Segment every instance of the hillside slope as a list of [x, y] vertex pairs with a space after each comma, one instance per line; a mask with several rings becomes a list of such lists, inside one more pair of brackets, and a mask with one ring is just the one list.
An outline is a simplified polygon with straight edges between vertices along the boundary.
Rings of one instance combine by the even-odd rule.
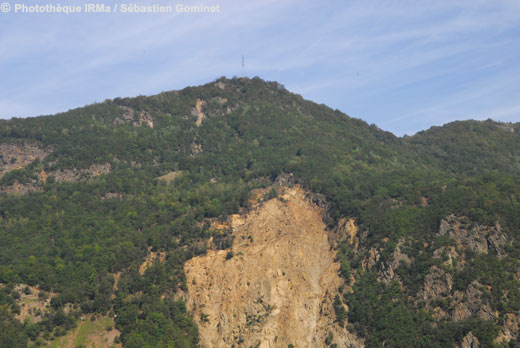
[[[517, 346], [520, 303], [520, 178], [519, 124], [471, 121], [457, 122], [431, 129], [403, 139], [327, 107], [307, 101], [277, 83], [254, 79], [219, 79], [208, 84], [148, 97], [118, 98], [51, 116], [0, 121], [0, 346], [22, 347], [58, 343], [86, 314], [115, 317], [115, 330], [121, 334], [113, 343], [129, 347], [174, 347], [219, 346], [220, 339], [234, 340], [234, 324], [247, 331], [248, 345], [266, 344], [283, 335], [282, 345], [327, 346], [349, 342], [370, 347], [468, 347]], [[300, 282], [284, 295], [289, 301], [311, 291], [313, 300], [288, 302], [287, 313], [304, 313], [303, 324], [329, 327], [304, 340], [291, 325], [282, 325], [269, 314], [265, 321], [243, 328], [244, 313], [236, 311], [258, 309], [259, 304], [231, 302], [233, 298], [252, 295], [239, 285], [237, 272], [245, 265], [259, 264], [265, 274], [249, 274], [251, 281], [279, 288], [283, 282], [264, 282], [263, 275], [278, 273], [268, 262], [319, 265], [313, 282]], [[280, 226], [280, 241], [293, 246], [277, 259], [256, 259], [258, 248], [270, 248], [262, 241], [278, 223], [277, 216], [290, 226]], [[44, 305], [21, 322], [24, 289], [36, 289]], [[244, 229], [226, 225], [227, 218], [236, 214], [251, 216], [269, 208], [263, 220]], [[300, 201], [300, 210], [284, 215], [294, 197], [276, 199], [277, 193], [292, 192], [296, 186], [306, 191], [310, 201]], [[220, 336], [212, 331], [220, 314], [237, 314], [230, 329]], [[263, 289], [268, 306], [285, 301], [280, 294]], [[309, 266], [291, 268], [291, 279], [308, 278]], [[237, 295], [227, 300], [222, 295], [228, 284], [227, 270]], [[211, 307], [211, 316], [198, 306], [216, 301], [226, 310]], [[306, 232], [325, 229], [317, 240], [306, 239]], [[211, 275], [192, 274], [197, 267], [212, 267]], [[256, 192], [265, 192], [265, 202], [258, 208]], [[254, 240], [246, 247], [240, 238], [248, 233]], [[308, 227], [298, 219], [313, 215], [313, 221]], [[334, 275], [327, 270], [331, 259], [338, 270]], [[315, 311], [320, 305], [328, 308], [327, 315]], [[202, 286], [211, 282], [213, 293]], [[327, 300], [318, 306], [316, 298]], [[229, 250], [234, 256], [226, 261]]]

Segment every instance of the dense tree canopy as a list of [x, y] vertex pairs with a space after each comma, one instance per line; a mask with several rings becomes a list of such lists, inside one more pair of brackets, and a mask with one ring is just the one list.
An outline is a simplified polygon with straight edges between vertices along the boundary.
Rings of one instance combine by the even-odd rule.
[[[429, 130], [403, 139], [289, 92], [280, 85], [256, 79], [221, 79], [207, 85], [148, 97], [118, 98], [52, 116], [0, 121], [0, 144], [35, 144], [50, 153], [44, 158], [0, 177], [0, 185], [5, 188], [17, 183], [31, 185], [38, 190], [25, 195], [3, 194], [0, 198], [0, 317], [0, 346], [21, 347], [36, 344], [38, 336], [49, 340], [71, 327], [82, 313], [113, 313], [125, 347], [196, 347], [198, 332], [183, 303], [173, 300], [178, 290], [186, 287], [182, 264], [188, 259], [204, 252], [210, 235], [222, 249], [228, 247], [230, 236], [217, 234], [204, 222], [206, 218], [224, 217], [247, 207], [250, 189], [272, 185], [275, 178], [284, 173], [293, 173], [298, 183], [309, 190], [324, 194], [328, 203], [327, 222], [332, 229], [341, 217], [354, 217], [366, 235], [366, 250], [387, 238], [394, 247], [403, 238], [411, 242], [408, 252], [417, 262], [398, 268], [402, 284], [379, 282], [375, 273], [361, 271], [359, 255], [354, 255], [345, 242], [337, 247], [346, 284], [355, 277], [354, 293], [339, 292], [335, 306], [340, 324], [344, 325], [348, 315], [340, 309], [342, 301], [349, 305], [347, 328], [367, 338], [367, 347], [412, 347], [447, 347], [458, 343], [471, 330], [484, 346], [490, 346], [497, 333], [496, 324], [473, 318], [460, 323], [444, 322], [435, 326], [428, 310], [409, 301], [432, 264], [433, 245], [447, 243], [436, 235], [441, 220], [450, 214], [465, 216], [476, 223], [493, 225], [498, 221], [513, 241], [505, 259], [492, 254], [472, 257], [464, 273], [454, 273], [456, 285], [465, 288], [475, 278], [494, 289], [488, 294], [494, 307], [503, 312], [520, 310], [518, 280], [513, 277], [520, 258], [520, 160], [519, 125], [502, 125], [490, 120], [458, 122]], [[15, 284], [27, 284], [58, 295], [51, 300], [53, 308], [39, 324], [21, 323], [12, 317], [17, 312]], [[87, 170], [94, 164], [110, 164], [110, 173], [66, 182], [56, 181], [52, 173]], [[149, 251], [167, 251], [165, 263], [157, 262], [141, 275], [139, 266]], [[199, 98], [203, 103], [204, 120], [198, 128], [193, 110]], [[156, 178], [171, 172], [180, 173], [169, 183]], [[65, 316], [62, 308], [71, 303], [75, 309]], [[140, 121], [144, 116], [153, 119], [153, 128]], [[42, 170], [50, 174], [45, 182], [37, 178]], [[380, 265], [390, 256], [383, 252]], [[503, 290], [510, 296], [503, 300]], [[115, 275], [120, 275], [115, 288]]]

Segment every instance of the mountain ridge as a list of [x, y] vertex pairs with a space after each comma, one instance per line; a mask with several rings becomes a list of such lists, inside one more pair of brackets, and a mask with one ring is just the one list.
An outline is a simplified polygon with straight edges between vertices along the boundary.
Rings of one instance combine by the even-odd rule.
[[[224, 76], [212, 81], [198, 85], [188, 86], [184, 88], [159, 92], [155, 94], [145, 95], [141, 94], [133, 97], [117, 97], [100, 102], [95, 102], [67, 110], [50, 114], [31, 116], [15, 116], [8, 118], [0, 119], [0, 122], [15, 120], [21, 120], [33, 118], [39, 118], [52, 117], [67, 114], [67, 113], [99, 104], [110, 103], [123, 100], [149, 98], [158, 98], [165, 95], [173, 94], [177, 94], [189, 89], [203, 88], [226, 81], [241, 80], [260, 80], [272, 85], [276, 88], [285, 90], [285, 86], [278, 82], [264, 80], [257, 76], [252, 78], [244, 77], [238, 77], [228, 78]], [[389, 133], [399, 138], [409, 138], [421, 133], [432, 131], [436, 129], [445, 127], [451, 124], [456, 124], [462, 122], [492, 122], [507, 131], [515, 130], [518, 132], [519, 123], [495, 121], [490, 118], [484, 121], [470, 118], [451, 121], [440, 126], [433, 125], [426, 129], [420, 130], [411, 135], [405, 134], [402, 136], [398, 136], [389, 131], [384, 130], [373, 124], [369, 124], [361, 118], [353, 118], [362, 121], [368, 125], [372, 125], [380, 129], [384, 132]], [[351, 118], [353, 117], [337, 109], [334, 110]], [[332, 109], [324, 103], [315, 103], [318, 105]], [[304, 99], [296, 93], [288, 91], [290, 93], [298, 97]]]

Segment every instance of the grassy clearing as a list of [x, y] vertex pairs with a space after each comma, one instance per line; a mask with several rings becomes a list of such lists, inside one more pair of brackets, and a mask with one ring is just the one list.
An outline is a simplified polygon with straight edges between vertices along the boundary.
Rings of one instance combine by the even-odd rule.
[[78, 347], [97, 348], [112, 347], [113, 337], [118, 335], [112, 330], [107, 330], [108, 327], [113, 328], [114, 324], [113, 319], [107, 316], [95, 319], [94, 321], [91, 320], [91, 316], [87, 316], [84, 321], [79, 321], [77, 327], [66, 335], [50, 342], [51, 343], [44, 348], [74, 348]]

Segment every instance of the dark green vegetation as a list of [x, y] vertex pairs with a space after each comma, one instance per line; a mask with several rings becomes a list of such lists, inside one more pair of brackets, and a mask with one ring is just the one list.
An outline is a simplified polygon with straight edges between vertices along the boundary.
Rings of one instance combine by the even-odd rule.
[[[342, 217], [354, 217], [360, 226], [360, 247], [356, 250], [345, 240], [338, 240], [338, 256], [346, 286], [352, 285], [353, 293], [341, 287], [334, 305], [338, 324], [365, 338], [368, 347], [450, 347], [459, 344], [470, 330], [485, 348], [492, 346], [507, 313], [518, 313], [520, 306], [519, 282], [515, 275], [520, 257], [520, 125], [512, 125], [513, 132], [494, 122], [457, 122], [403, 139], [288, 92], [281, 85], [256, 79], [220, 79], [221, 87], [216, 83], [150, 97], [119, 98], [54, 116], [0, 121], [0, 143], [34, 143], [50, 152], [46, 158], [4, 175], [0, 180], [2, 187], [24, 182], [42, 190], [23, 195], [0, 196], [0, 328], [0, 347], [26, 347], [65, 333], [83, 313], [115, 314], [124, 347], [196, 347], [198, 332], [183, 303], [168, 299], [186, 286], [182, 268], [185, 260], [205, 252], [208, 237], [214, 236], [215, 245], [223, 249], [230, 247], [230, 236], [217, 234], [204, 222], [206, 218], [223, 217], [247, 206], [249, 190], [269, 186], [281, 173], [293, 173], [296, 181], [309, 190], [324, 194], [327, 200], [327, 222], [332, 229]], [[463, 320], [433, 319], [432, 304], [418, 300], [422, 285], [432, 265], [453, 276], [454, 290], [464, 291], [475, 281], [484, 287], [482, 298], [501, 315], [485, 321], [475, 314]], [[435, 250], [455, 244], [452, 239], [438, 234], [440, 222], [450, 214], [467, 217], [473, 224], [492, 226], [499, 222], [509, 241], [502, 256], [494, 251], [481, 255], [464, 248], [458, 250], [465, 260], [464, 268], [444, 266], [443, 259], [432, 257]], [[12, 317], [18, 310], [13, 286], [25, 283], [59, 295], [51, 300], [52, 308], [39, 323], [20, 323]], [[93, 165], [109, 163], [111, 173], [80, 181], [57, 182], [55, 178], [60, 171], [88, 169]], [[385, 283], [379, 276], [399, 242], [402, 252], [414, 260], [410, 264], [402, 262], [396, 270], [397, 278]], [[164, 263], [156, 262], [141, 275], [138, 268], [149, 251], [168, 252]], [[153, 118], [153, 128], [124, 121], [129, 107], [134, 111], [133, 121], [144, 115]], [[203, 110], [206, 116], [199, 128], [192, 113], [197, 99], [204, 100]], [[434, 300], [448, 314], [454, 311], [448, 295]], [[169, 184], [155, 178], [174, 171], [183, 172]], [[363, 267], [372, 248], [380, 254], [372, 267]], [[42, 169], [49, 175], [46, 182], [37, 179]], [[114, 289], [114, 274], [120, 272], [120, 280]], [[73, 304], [73, 309], [65, 315], [66, 304]], [[341, 303], [347, 303], [351, 311], [346, 312]]]

